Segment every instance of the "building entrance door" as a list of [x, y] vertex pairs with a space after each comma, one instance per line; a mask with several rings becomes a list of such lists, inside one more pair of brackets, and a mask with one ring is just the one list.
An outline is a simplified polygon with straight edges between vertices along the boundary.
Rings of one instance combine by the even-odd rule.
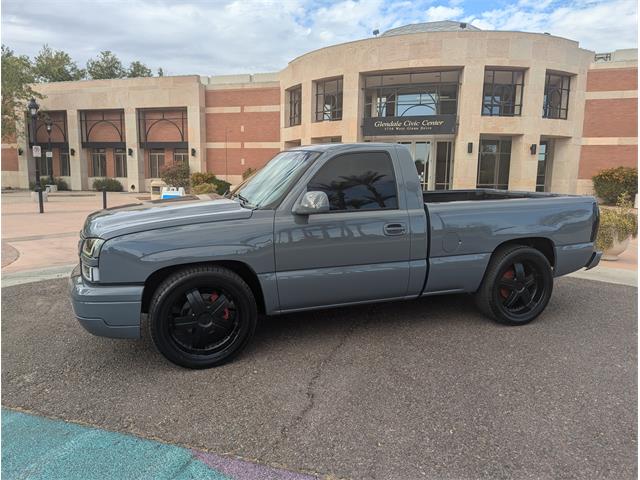
[[439, 141], [427, 141], [397, 142], [407, 146], [410, 151], [420, 178], [423, 190], [436, 190], [449, 189], [451, 184], [452, 164], [452, 141]]

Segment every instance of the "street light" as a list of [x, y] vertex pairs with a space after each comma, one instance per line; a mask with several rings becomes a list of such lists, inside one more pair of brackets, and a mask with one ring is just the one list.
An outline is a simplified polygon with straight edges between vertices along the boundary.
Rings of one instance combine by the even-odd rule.
[[[31, 119], [30, 130], [31, 144], [35, 146], [36, 142], [37, 115], [38, 115], [39, 106], [34, 98], [31, 98], [28, 108]], [[39, 209], [40, 213], [44, 213], [42, 189], [40, 182], [40, 177], [39, 158], [35, 158], [35, 174], [36, 178], [34, 190], [38, 195]]]
[[[53, 171], [53, 156], [52, 151], [51, 140], [52, 122], [51, 118], [47, 116], [45, 122], [46, 128], [48, 135], [48, 147], [47, 152], [45, 155], [46, 162], [49, 169], [50, 179], [50, 184], [52, 185], [54, 184]], [[49, 164], [49, 158], [51, 158], [51, 162]], [[50, 153], [51, 157], [48, 156]]]

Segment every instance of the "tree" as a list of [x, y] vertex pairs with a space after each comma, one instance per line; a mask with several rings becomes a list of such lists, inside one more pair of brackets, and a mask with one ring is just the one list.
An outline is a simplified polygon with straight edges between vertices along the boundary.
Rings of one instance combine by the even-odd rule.
[[77, 65], [66, 52], [59, 50], [57, 51], [45, 44], [34, 59], [33, 66], [34, 74], [37, 81], [42, 82], [75, 81], [84, 78], [86, 72], [82, 69], [79, 69]]
[[17, 124], [23, 119], [23, 115], [27, 104], [30, 98], [42, 98], [42, 96], [33, 89], [30, 84], [35, 83], [35, 76], [33, 72], [32, 64], [27, 56], [16, 56], [13, 51], [4, 45], [1, 46], [1, 125], [3, 137], [8, 138], [16, 134], [17, 130]]
[[142, 77], [151, 77], [152, 73], [151, 69], [139, 61], [132, 61], [127, 72], [127, 77], [131, 78]]
[[158, 77], [162, 77], [164, 76], [164, 72], [162, 67], [161, 67], [160, 68], [159, 67], [157, 71], [157, 75]]
[[110, 51], [101, 51], [96, 59], [90, 59], [87, 63], [87, 72], [91, 79], [109, 79], [122, 78], [126, 76], [126, 71], [118, 57]]

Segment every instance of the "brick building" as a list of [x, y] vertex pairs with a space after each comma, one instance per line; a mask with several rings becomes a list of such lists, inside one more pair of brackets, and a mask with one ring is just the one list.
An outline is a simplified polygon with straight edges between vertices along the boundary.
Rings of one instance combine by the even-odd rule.
[[[396, 28], [380, 36], [315, 50], [293, 60], [280, 73], [204, 77], [186, 76], [50, 83], [35, 86], [45, 97], [38, 102], [52, 124], [48, 133], [43, 117], [36, 126], [35, 143], [54, 152], [51, 159], [40, 159], [40, 173], [64, 178], [73, 190], [90, 189], [94, 178], [115, 177], [130, 191], [146, 191], [163, 167], [174, 162], [187, 162], [192, 172], [208, 171], [237, 184], [246, 170], [259, 168], [279, 150], [297, 145], [328, 142], [383, 141], [407, 144], [413, 155], [425, 189], [488, 187], [578, 193], [591, 193], [591, 177], [605, 167], [637, 164], [637, 49], [598, 54], [580, 48], [577, 42], [544, 34], [479, 30], [471, 25], [454, 22], [436, 22]], [[25, 188], [35, 177], [35, 160], [31, 154], [28, 128], [20, 125], [18, 138], [2, 140], [2, 186]]]

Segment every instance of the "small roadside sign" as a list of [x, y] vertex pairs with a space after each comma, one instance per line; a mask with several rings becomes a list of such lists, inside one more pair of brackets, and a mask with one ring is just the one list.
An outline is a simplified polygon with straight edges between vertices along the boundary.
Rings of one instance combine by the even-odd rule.
[[41, 147], [37, 145], [34, 145], [32, 148], [33, 156], [37, 158], [41, 157]]
[[53, 156], [52, 152], [51, 151], [47, 151], [45, 152], [46, 154], [46, 158], [52, 158]]

